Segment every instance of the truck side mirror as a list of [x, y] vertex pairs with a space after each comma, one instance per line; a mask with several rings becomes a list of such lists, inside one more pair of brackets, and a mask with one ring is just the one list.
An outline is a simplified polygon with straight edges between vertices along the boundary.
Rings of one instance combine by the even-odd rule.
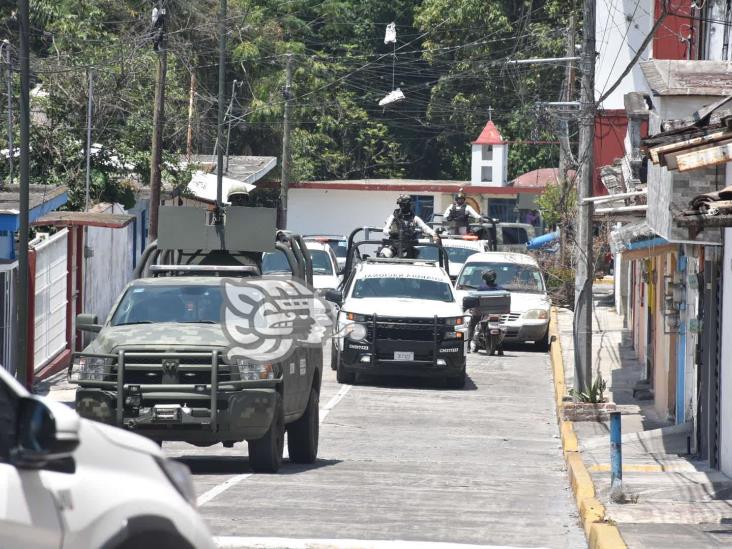
[[330, 302], [340, 305], [342, 304], [342, 299], [343, 299], [341, 291], [334, 289], [328, 289], [325, 293], [325, 299]]
[[480, 304], [480, 298], [477, 296], [465, 296], [463, 299], [463, 309], [465, 310], [477, 308]]
[[20, 398], [18, 410], [17, 437], [15, 446], [12, 451], [12, 462], [20, 468], [39, 469], [45, 467], [48, 463], [72, 457], [73, 453], [79, 444], [79, 416], [72, 410], [59, 403], [52, 403], [48, 404], [34, 397]]
[[76, 326], [78, 330], [97, 333], [101, 331], [102, 326], [98, 324], [98, 319], [97, 315], [91, 314], [83, 313], [77, 315], [76, 320]]

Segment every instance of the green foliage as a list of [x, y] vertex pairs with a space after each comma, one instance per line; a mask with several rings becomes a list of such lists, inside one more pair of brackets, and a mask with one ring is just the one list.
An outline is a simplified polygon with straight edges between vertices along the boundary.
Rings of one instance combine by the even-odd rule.
[[[280, 157], [285, 54], [294, 54], [292, 170], [295, 179], [373, 178], [396, 177], [468, 179], [471, 142], [486, 123], [489, 105], [506, 140], [555, 140], [550, 123], [534, 107], [535, 100], [556, 100], [564, 72], [556, 66], [506, 66], [505, 59], [563, 55], [566, 22], [573, 7], [557, 0], [420, 0], [323, 0], [229, 0], [227, 96], [235, 79], [239, 82], [231, 112], [230, 154], [254, 154]], [[69, 185], [74, 208], [83, 200], [85, 169], [84, 159], [88, 70], [93, 73], [94, 93], [93, 141], [103, 146], [92, 159], [91, 192], [93, 199], [129, 202], [133, 186], [148, 184], [154, 86], [157, 57], [151, 46], [150, 3], [139, 0], [37, 0], [31, 3], [33, 24], [32, 63], [35, 82], [49, 95], [33, 97], [34, 106], [46, 119], [33, 121], [32, 182]], [[163, 139], [166, 162], [164, 181], [179, 189], [191, 175], [172, 168], [186, 148], [190, 78], [195, 74], [197, 85], [192, 127], [194, 152], [212, 154], [217, 133], [218, 41], [216, 26], [217, 0], [169, 0], [167, 7], [168, 65]], [[514, 145], [509, 154], [510, 177], [535, 168], [556, 165], [556, 145]], [[407, 100], [382, 108], [377, 102], [392, 89], [392, 74]], [[0, 25], [13, 44], [17, 42], [17, 26], [8, 6]], [[392, 46], [383, 44], [384, 27], [390, 20], [396, 22], [398, 37], [395, 59]], [[7, 178], [7, 166], [0, 166], [0, 177]]]
[[536, 204], [547, 227], [556, 227], [562, 225], [566, 227], [568, 220], [572, 219], [576, 211], [577, 205], [577, 199], [576, 188], [570, 184], [561, 185], [561, 184], [548, 185], [540, 196], [536, 199]]
[[607, 386], [606, 382], [602, 377], [599, 371], [594, 381], [587, 392], [579, 391], [573, 388], [569, 390], [569, 394], [574, 398], [580, 402], [597, 404], [605, 402], [604, 393]]

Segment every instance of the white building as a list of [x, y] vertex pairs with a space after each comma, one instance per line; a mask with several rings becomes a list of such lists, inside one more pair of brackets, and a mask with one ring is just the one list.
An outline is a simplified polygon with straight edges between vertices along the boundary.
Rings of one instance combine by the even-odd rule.
[[490, 119], [478, 138], [472, 143], [471, 166], [471, 185], [506, 186], [507, 182], [508, 144], [503, 139], [500, 133]]

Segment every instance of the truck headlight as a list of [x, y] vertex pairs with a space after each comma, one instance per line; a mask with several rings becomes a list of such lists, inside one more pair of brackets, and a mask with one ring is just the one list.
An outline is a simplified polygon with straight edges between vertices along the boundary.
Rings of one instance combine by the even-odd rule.
[[268, 363], [259, 363], [250, 361], [246, 359], [237, 359], [236, 366], [241, 380], [250, 381], [274, 379], [274, 374], [272, 364]]
[[155, 457], [155, 460], [172, 485], [191, 506], [196, 507], [196, 501], [197, 499], [190, 472], [187, 466], [171, 459]]
[[525, 319], [548, 319], [548, 310], [544, 309], [533, 309], [526, 311], [523, 315]]
[[348, 338], [355, 341], [361, 341], [367, 339], [367, 327], [364, 323], [370, 321], [371, 317], [364, 315], [341, 311], [338, 318], [339, 336]]
[[452, 317], [444, 319], [444, 323], [448, 326], [448, 331], [445, 332], [444, 337], [446, 339], [464, 339], [469, 326], [470, 319], [470, 315], [462, 315], [457, 317]]
[[72, 380], [77, 381], [103, 381], [114, 361], [112, 357], [103, 357], [81, 356], [75, 366], [75, 375], [72, 374]]

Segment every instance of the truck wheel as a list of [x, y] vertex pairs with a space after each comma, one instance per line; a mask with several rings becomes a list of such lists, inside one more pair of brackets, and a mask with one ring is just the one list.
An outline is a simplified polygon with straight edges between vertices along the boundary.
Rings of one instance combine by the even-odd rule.
[[333, 370], [337, 370], [338, 362], [338, 353], [334, 343], [331, 343], [331, 369]]
[[274, 416], [270, 427], [264, 436], [259, 439], [248, 441], [249, 459], [249, 463], [252, 469], [258, 473], [276, 473], [281, 465], [282, 461], [284, 446], [284, 435], [285, 431], [283, 405], [282, 404], [281, 396], [277, 393]]
[[348, 372], [344, 370], [342, 364], [338, 364], [337, 371], [337, 379], [338, 383], [345, 384], [354, 384], [356, 374], [352, 372]]
[[455, 389], [461, 389], [464, 387], [466, 379], [466, 373], [464, 367], [458, 375], [446, 377], [443, 384], [444, 388]]
[[535, 342], [534, 345], [536, 350], [541, 352], [545, 352], [549, 351], [550, 345], [548, 327], [544, 337], [540, 340]]
[[290, 460], [296, 463], [305, 463], [309, 464], [315, 462], [317, 456], [319, 435], [319, 396], [315, 388], [311, 388], [310, 395], [307, 407], [303, 415], [296, 421], [290, 424], [287, 429], [288, 435], [288, 447]]

